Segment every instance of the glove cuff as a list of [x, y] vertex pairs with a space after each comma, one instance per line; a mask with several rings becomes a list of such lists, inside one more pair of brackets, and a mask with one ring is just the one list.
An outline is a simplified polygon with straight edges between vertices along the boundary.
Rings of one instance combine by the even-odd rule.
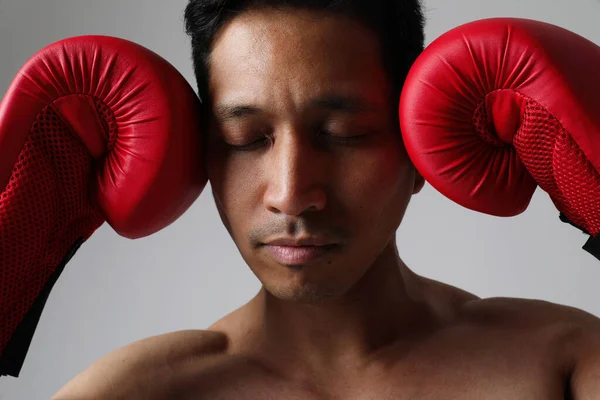
[[43, 310], [50, 293], [56, 282], [62, 273], [66, 265], [84, 242], [84, 238], [80, 238], [74, 244], [59, 266], [55, 269], [44, 287], [23, 319], [16, 328], [2, 353], [0, 355], [0, 377], [5, 375], [18, 377], [24, 362], [35, 331], [40, 319]]
[[598, 234], [598, 235], [590, 237], [583, 247], [583, 249], [595, 257], [599, 260], [600, 260], [600, 234]]
[[600, 261], [600, 234], [593, 236], [587, 231], [579, 226], [575, 224], [564, 214], [561, 212], [559, 217], [561, 221], [569, 224], [579, 229], [584, 233], [591, 236], [582, 248]]

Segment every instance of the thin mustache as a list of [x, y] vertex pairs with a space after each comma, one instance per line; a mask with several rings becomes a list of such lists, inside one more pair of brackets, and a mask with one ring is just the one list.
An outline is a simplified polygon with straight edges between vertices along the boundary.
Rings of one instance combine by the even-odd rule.
[[271, 245], [282, 246], [298, 247], [307, 246], [325, 246], [336, 245], [341, 244], [339, 240], [322, 236], [313, 235], [313, 236], [304, 235], [299, 237], [280, 237], [272, 239], [266, 241], [265, 244]]
[[289, 245], [320, 245], [317, 243], [343, 244], [349, 236], [346, 230], [338, 228], [324, 227], [320, 228], [313, 224], [309, 224], [305, 219], [291, 220], [282, 221], [270, 223], [250, 230], [248, 237], [251, 243], [256, 247], [269, 243], [279, 242], [282, 245], [286, 245], [282, 243], [292, 243]]

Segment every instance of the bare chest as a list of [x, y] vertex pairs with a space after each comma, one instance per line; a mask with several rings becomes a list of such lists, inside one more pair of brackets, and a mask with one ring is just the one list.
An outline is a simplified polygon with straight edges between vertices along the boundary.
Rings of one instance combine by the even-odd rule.
[[507, 400], [565, 400], [567, 378], [561, 374], [556, 364], [542, 354], [536, 354], [529, 348], [510, 348], [499, 351], [493, 345], [487, 346], [473, 344], [473, 346], [457, 346], [419, 351], [389, 352], [389, 362], [384, 362], [375, 368], [348, 374], [329, 371], [327, 376], [318, 376], [313, 379], [299, 380], [289, 379], [275, 371], [266, 370], [254, 364], [236, 361], [210, 369], [206, 369], [194, 379], [185, 379], [190, 384], [181, 399], [198, 400], [241, 400], [250, 399], [323, 400], [327, 399], [336, 400], [452, 400]]
[[548, 377], [537, 379], [528, 379], [518, 375], [501, 376], [490, 371], [488, 374], [447, 373], [422, 375], [413, 373], [380, 379], [359, 378], [359, 381], [347, 382], [341, 379], [326, 386], [274, 381], [269, 377], [249, 379], [241, 379], [232, 384], [215, 377], [215, 381], [199, 390], [190, 390], [183, 398], [192, 400], [240, 400], [253, 399], [322, 400], [329, 399], [334, 400], [451, 400], [504, 400], [509, 399], [538, 400], [565, 400], [564, 382]]

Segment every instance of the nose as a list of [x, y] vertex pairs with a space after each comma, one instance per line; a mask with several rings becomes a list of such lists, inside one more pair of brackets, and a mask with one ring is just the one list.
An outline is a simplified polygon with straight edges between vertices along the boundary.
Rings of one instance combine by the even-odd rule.
[[325, 183], [327, 174], [323, 151], [317, 148], [310, 141], [295, 134], [288, 134], [279, 136], [270, 151], [269, 179], [264, 196], [264, 205], [270, 211], [293, 216], [297, 216], [307, 212], [321, 211], [325, 208], [327, 200]]

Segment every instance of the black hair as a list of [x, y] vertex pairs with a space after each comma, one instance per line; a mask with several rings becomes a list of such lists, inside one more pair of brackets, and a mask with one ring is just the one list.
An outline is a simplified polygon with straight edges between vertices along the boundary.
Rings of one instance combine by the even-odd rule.
[[294, 8], [321, 11], [347, 16], [356, 20], [372, 30], [380, 41], [384, 67], [392, 84], [392, 94], [398, 98], [407, 73], [418, 55], [422, 52], [424, 45], [424, 17], [420, 0], [189, 0], [184, 15], [186, 32], [191, 38], [193, 64], [200, 97], [204, 104], [208, 97], [208, 63], [214, 39], [220, 28], [227, 22], [246, 11], [253, 9], [269, 7], [278, 8]]

